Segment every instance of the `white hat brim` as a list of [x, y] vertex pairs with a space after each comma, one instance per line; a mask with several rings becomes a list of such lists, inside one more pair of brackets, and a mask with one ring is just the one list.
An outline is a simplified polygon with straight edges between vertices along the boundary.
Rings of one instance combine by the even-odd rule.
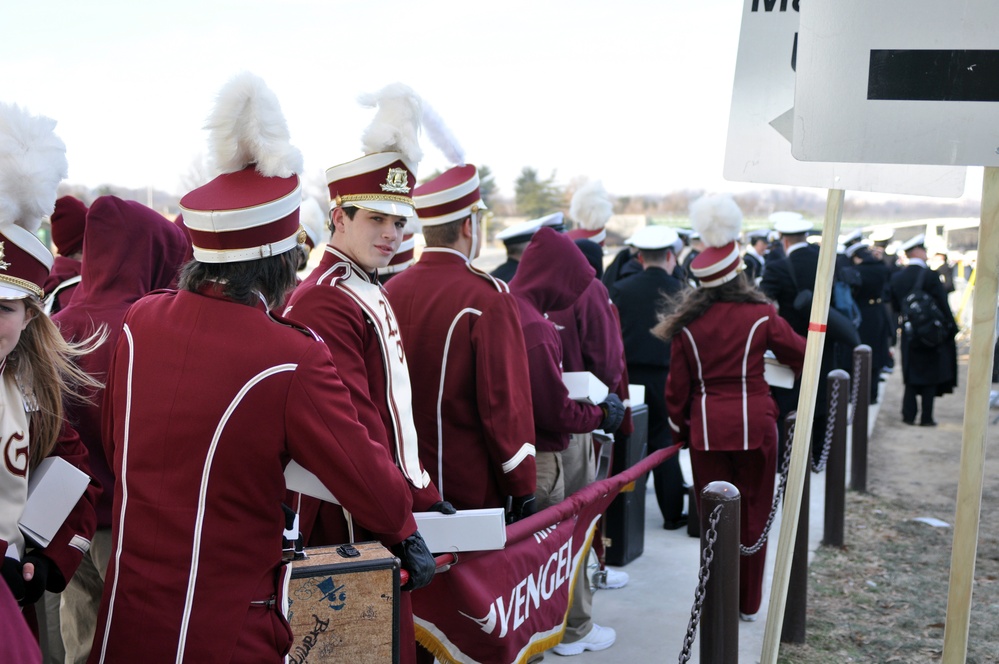
[[411, 205], [401, 203], [393, 201], [373, 201], [367, 200], [362, 203], [351, 201], [344, 201], [343, 206], [351, 206], [370, 211], [399, 216], [410, 217], [415, 215], [415, 208]]

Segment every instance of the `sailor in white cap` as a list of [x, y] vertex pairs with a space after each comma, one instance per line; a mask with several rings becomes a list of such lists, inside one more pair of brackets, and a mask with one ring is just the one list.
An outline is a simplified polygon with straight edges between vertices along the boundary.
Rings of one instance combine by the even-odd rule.
[[743, 258], [746, 276], [755, 284], [759, 284], [765, 264], [769, 243], [769, 231], [766, 229], [758, 229], [747, 233], [747, 246]]
[[852, 264], [852, 268], [859, 277], [859, 282], [854, 288], [854, 298], [860, 311], [861, 321], [858, 331], [862, 342], [871, 348], [871, 361], [872, 373], [870, 403], [876, 403], [879, 395], [880, 375], [890, 361], [890, 349], [896, 335], [895, 326], [891, 319], [888, 308], [887, 288], [891, 274], [887, 265], [872, 253], [869, 242], [863, 240], [848, 247], [845, 252]]
[[543, 227], [550, 227], [559, 232], [565, 231], [564, 216], [563, 212], [556, 212], [551, 214], [512, 225], [497, 234], [496, 239], [503, 242], [507, 253], [507, 260], [489, 274], [508, 283], [515, 277], [521, 256], [536, 232]]
[[952, 392], [956, 386], [956, 345], [954, 339], [957, 329], [944, 287], [939, 278], [926, 264], [925, 235], [919, 234], [903, 243], [902, 248], [909, 264], [891, 277], [890, 292], [892, 309], [899, 317], [904, 315], [903, 304], [911, 293], [920, 290], [931, 297], [943, 319], [942, 341], [931, 346], [915, 332], [912, 321], [902, 327], [901, 348], [904, 389], [902, 404], [902, 419], [904, 423], [912, 425], [917, 423], [922, 426], [936, 426], [933, 411], [934, 398]]
[[[629, 381], [644, 386], [648, 408], [648, 444], [650, 452], [667, 447], [672, 444], [664, 397], [670, 359], [670, 343], [653, 336], [650, 331], [658, 322], [659, 316], [670, 311], [672, 297], [688, 287], [685, 280], [677, 277], [677, 257], [676, 244], [679, 237], [674, 229], [659, 225], [642, 227], [627, 240], [628, 244], [637, 248], [643, 271], [615, 282], [609, 289], [611, 299], [619, 310]], [[685, 490], [678, 458], [674, 456], [652, 471], [655, 493], [665, 528], [672, 531], [686, 525], [687, 517], [683, 510]]]
[[[811, 296], [816, 277], [820, 247], [805, 240], [813, 225], [798, 212], [779, 212], [772, 215], [774, 229], [780, 233], [782, 246], [786, 254], [784, 258], [768, 263], [761, 280], [760, 289], [777, 304], [779, 313], [800, 336], [807, 337], [811, 305]], [[859, 343], [859, 336], [853, 323], [831, 306], [820, 374], [824, 376], [835, 367], [836, 351], [835, 344], [839, 343], [851, 349]], [[779, 423], [783, 424], [785, 416], [797, 407], [800, 379], [792, 389], [773, 388], [780, 411]], [[826, 381], [819, 381], [814, 421], [813, 440], [822, 441], [826, 415]], [[817, 459], [822, 450], [820, 444], [812, 448]], [[781, 454], [785, 437], [781, 436]]]

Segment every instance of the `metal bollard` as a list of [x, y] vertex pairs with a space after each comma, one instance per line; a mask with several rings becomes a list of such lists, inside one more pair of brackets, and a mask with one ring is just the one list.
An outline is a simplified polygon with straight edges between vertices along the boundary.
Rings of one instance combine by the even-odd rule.
[[857, 391], [858, 397], [853, 417], [851, 449], [851, 470], [850, 489], [866, 493], [867, 487], [868, 427], [872, 372], [872, 351], [870, 346], [861, 344], [854, 349], [854, 366], [859, 368], [858, 374], [855, 378], [858, 382]]
[[[806, 471], [803, 481], [799, 518], [794, 546], [780, 641], [784, 643], [805, 643], [808, 576], [808, 538], [809, 524], [810, 478], [811, 472]], [[795, 424], [797, 414], [792, 412], [785, 419], [785, 431]], [[810, 448], [806, 453], [808, 459], [812, 458]]]
[[[833, 418], [832, 440], [826, 466], [823, 545], [843, 547], [844, 539], [845, 482], [846, 460], [847, 400], [842, 396], [849, 394], [850, 379], [848, 373], [838, 369], [830, 372], [827, 378], [829, 403], [828, 416]], [[832, 398], [837, 391], [840, 396], [839, 403], [833, 413]]]
[[709, 517], [717, 505], [722, 505], [721, 513], [717, 524], [709, 582], [706, 586], [701, 618], [700, 661], [706, 664], [737, 664], [739, 653], [738, 637], [739, 615], [741, 500], [740, 493], [734, 485], [723, 481], [714, 481], [703, 488], [701, 496], [701, 548], [706, 547], [709, 528]]

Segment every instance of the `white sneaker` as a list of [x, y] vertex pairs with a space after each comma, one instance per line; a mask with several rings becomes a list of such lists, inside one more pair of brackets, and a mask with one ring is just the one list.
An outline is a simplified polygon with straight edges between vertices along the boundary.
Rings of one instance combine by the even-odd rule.
[[740, 619], [745, 622], [755, 622], [757, 619], [757, 613], [751, 614], [747, 614], [740, 612]]
[[599, 589], [617, 589], [625, 586], [629, 581], [629, 575], [625, 572], [608, 568], [597, 571], [594, 575], [594, 586]]
[[603, 627], [593, 623], [591, 630], [586, 636], [579, 640], [569, 643], [563, 642], [555, 646], [553, 650], [557, 655], [564, 656], [569, 656], [581, 654], [588, 650], [593, 651], [597, 651], [606, 649], [613, 645], [616, 639], [616, 633], [613, 628]]

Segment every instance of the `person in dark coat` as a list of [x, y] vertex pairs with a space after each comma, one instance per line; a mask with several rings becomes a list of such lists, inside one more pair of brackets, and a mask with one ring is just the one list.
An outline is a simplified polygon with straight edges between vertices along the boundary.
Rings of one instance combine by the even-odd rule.
[[[620, 314], [628, 376], [632, 383], [644, 385], [648, 408], [648, 453], [669, 447], [672, 443], [665, 400], [665, 390], [670, 364], [670, 343], [651, 334], [661, 314], [667, 313], [669, 299], [686, 288], [685, 282], [675, 277], [677, 258], [675, 251], [676, 231], [662, 226], [649, 226], [639, 230], [627, 242], [638, 249], [638, 258], [644, 267], [643, 271], [617, 282], [609, 288], [612, 303], [616, 305]], [[671, 530], [685, 526], [687, 518], [683, 511], [685, 489], [678, 456], [673, 456], [652, 471], [657, 499], [666, 529]]]
[[497, 234], [496, 238], [504, 243], [507, 253], [507, 260], [489, 274], [508, 283], [509, 283], [516, 274], [522, 256], [533, 236], [541, 228], [547, 226], [559, 232], [565, 232], [564, 213], [557, 212], [536, 219], [532, 219], [509, 227]]
[[633, 247], [627, 246], [619, 250], [607, 267], [601, 279], [605, 286], [609, 287], [618, 281], [638, 273], [642, 270], [641, 264], [637, 258], [637, 250]]
[[[819, 246], [805, 241], [813, 224], [796, 213], [786, 213], [775, 220], [775, 228], [781, 235], [781, 241], [786, 257], [767, 265], [759, 288], [777, 305], [779, 313], [799, 335], [807, 337], [811, 303], [802, 304], [799, 297], [802, 292], [814, 288], [818, 266]], [[846, 344], [851, 350], [861, 342], [853, 323], [830, 307], [827, 331], [815, 404], [815, 414], [813, 422], [813, 452], [816, 458], [820, 455], [825, 432], [827, 410], [825, 377], [834, 367], [836, 343]], [[800, 389], [800, 376], [792, 389], [772, 388], [780, 408], [779, 424], [783, 425], [786, 415], [797, 408]], [[782, 456], [785, 436], [780, 438]]]
[[[890, 289], [892, 310], [901, 316], [903, 300], [914, 290], [918, 277], [923, 274], [922, 290], [930, 295], [949, 321], [948, 339], [938, 346], [931, 348], [921, 347], [912, 343], [910, 332], [903, 327], [901, 342], [903, 381], [905, 386], [902, 404], [902, 419], [905, 424], [916, 425], [916, 414], [920, 414], [919, 425], [924, 426], [937, 426], [933, 416], [933, 402], [936, 397], [952, 392], [957, 385], [956, 346], [954, 339], [957, 329], [947, 298], [944, 286], [927, 265], [924, 235], [920, 234], [905, 243], [902, 248], [908, 259], [908, 265], [890, 278]], [[917, 395], [922, 404], [920, 409], [917, 404]]]
[[882, 368], [886, 366], [890, 360], [890, 347], [894, 344], [895, 327], [888, 314], [888, 306], [883, 297], [890, 277], [890, 271], [887, 265], [873, 254], [866, 243], [857, 243], [847, 248], [846, 255], [851, 261], [860, 281], [854, 288], [854, 298], [861, 313], [861, 323], [858, 330], [862, 342], [871, 348], [871, 383], [870, 403], [877, 403], [880, 382], [879, 378]]
[[752, 231], [747, 235], [748, 243], [743, 259], [745, 267], [744, 272], [746, 276], [754, 285], [758, 285], [762, 275], [769, 244], [768, 240], [769, 232], [765, 229]]

